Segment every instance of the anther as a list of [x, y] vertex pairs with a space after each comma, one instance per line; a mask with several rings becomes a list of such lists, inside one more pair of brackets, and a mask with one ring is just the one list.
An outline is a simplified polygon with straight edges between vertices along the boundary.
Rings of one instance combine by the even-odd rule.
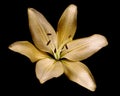
[[65, 43], [65, 48], [68, 49], [67, 43], [66, 45]]
[[60, 51], [60, 55], [62, 52], [63, 51]]
[[54, 50], [54, 53], [56, 53], [56, 47]]
[[64, 49], [64, 46], [61, 48]]
[[46, 45], [48, 46], [50, 44], [51, 40], [49, 40]]
[[53, 35], [51, 33], [47, 33], [47, 35]]
[[70, 35], [67, 37], [70, 38], [72, 36]]

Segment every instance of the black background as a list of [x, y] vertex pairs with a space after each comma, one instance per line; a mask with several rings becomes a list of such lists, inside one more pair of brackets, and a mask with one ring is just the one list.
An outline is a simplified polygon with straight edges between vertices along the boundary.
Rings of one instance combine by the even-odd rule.
[[[1, 82], [1, 96], [6, 96], [7, 93], [11, 96], [18, 96], [18, 95], [22, 96], [26, 95], [27, 96], [59, 96], [57, 95], [64, 96], [107, 96], [112, 93], [116, 96], [117, 92], [117, 85], [118, 87], [116, 74], [117, 74], [116, 68], [116, 64], [112, 62], [114, 55], [112, 55], [114, 50], [113, 49], [113, 33], [115, 33], [115, 27], [114, 29], [116, 16], [115, 10], [116, 10], [114, 3], [114, 2], [107, 0], [17, 0], [13, 1], [7, 0], [8, 1], [1, 2], [1, 9], [0, 13], [1, 17], [0, 24], [1, 22], [0, 29], [0, 62], [1, 78], [0, 76]], [[68, 78], [64, 75], [58, 78], [54, 79], [52, 79], [43, 84], [40, 84], [35, 75], [35, 64], [30, 62], [28, 58], [24, 56], [9, 50], [8, 47], [10, 44], [16, 41], [20, 41], [27, 40], [31, 42], [32, 42], [28, 24], [27, 9], [27, 8], [31, 7], [34, 8], [42, 13], [53, 26], [56, 31], [57, 23], [62, 13], [69, 4], [73, 4], [77, 5], [78, 9], [78, 15], [77, 19], [78, 21], [76, 34], [74, 39], [89, 36], [93, 34], [99, 34], [103, 35], [108, 39], [109, 45], [102, 49], [98, 52], [89, 58], [83, 61], [82, 62], [86, 64], [90, 69], [96, 81], [97, 87], [96, 91], [92, 92], [78, 85], [67, 79]]]

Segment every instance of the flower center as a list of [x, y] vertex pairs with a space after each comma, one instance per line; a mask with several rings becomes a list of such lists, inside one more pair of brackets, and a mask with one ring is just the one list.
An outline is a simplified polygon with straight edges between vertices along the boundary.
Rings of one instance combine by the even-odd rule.
[[55, 47], [53, 54], [55, 59], [58, 60], [63, 59], [61, 57], [61, 53], [66, 50], [68, 50], [68, 45], [66, 44], [72, 40], [70, 39], [66, 40], [65, 43], [64, 41], [62, 45], [61, 43], [61, 45], [57, 50]]
[[60, 52], [58, 52], [60, 51], [55, 48], [54, 51], [54, 57], [56, 60], [60, 60], [61, 56], [60, 56], [62, 51]]

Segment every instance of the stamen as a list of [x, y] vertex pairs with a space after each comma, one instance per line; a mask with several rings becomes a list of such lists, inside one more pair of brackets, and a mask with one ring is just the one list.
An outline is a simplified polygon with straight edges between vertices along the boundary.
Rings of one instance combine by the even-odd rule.
[[48, 46], [50, 44], [51, 40], [49, 40], [46, 45]]
[[67, 43], [66, 45], [65, 43], [65, 48], [68, 49]]
[[51, 33], [47, 33], [47, 35], [53, 35]]

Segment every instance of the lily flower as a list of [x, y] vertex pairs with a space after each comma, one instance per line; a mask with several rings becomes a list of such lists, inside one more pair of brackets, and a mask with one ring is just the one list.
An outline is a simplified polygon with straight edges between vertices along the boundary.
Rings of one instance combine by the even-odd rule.
[[17, 52], [28, 57], [31, 61], [32, 62], [36, 62], [36, 66], [35, 70], [37, 79], [39, 80], [41, 84], [53, 78], [61, 76], [63, 73], [72, 81], [77, 83], [75, 84], [78, 84], [91, 91], [95, 91], [96, 87], [95, 79], [94, 78], [91, 72], [87, 66], [81, 62], [82, 60], [86, 59], [91, 56], [102, 48], [106, 46], [108, 44], [107, 39], [103, 36], [99, 34], [94, 34], [88, 37], [81, 38], [79, 39], [73, 40], [73, 38], [75, 34], [77, 26], [77, 6], [73, 4], [70, 4], [65, 10], [59, 20], [56, 33], [54, 29], [42, 14], [33, 8], [28, 8], [28, 12], [29, 26], [31, 34], [34, 44], [33, 44], [28, 41], [17, 41], [13, 43], [9, 46], [9, 49], [15, 52]]

